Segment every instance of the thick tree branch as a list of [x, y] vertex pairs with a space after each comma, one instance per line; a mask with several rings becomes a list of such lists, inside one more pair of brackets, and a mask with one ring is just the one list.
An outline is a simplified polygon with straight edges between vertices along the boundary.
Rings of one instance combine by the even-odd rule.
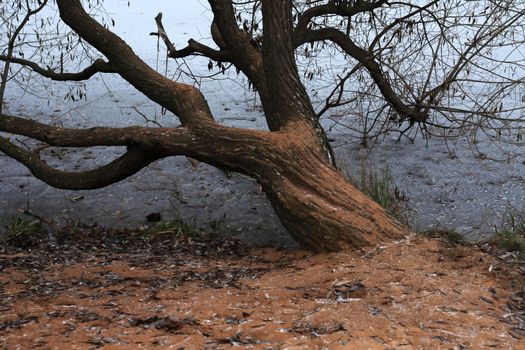
[[81, 37], [107, 57], [111, 65], [122, 77], [152, 100], [158, 103], [179, 117], [183, 125], [189, 125], [205, 120], [213, 120], [212, 115], [207, 103], [200, 91], [191, 85], [175, 82], [161, 75], [142, 61], [122, 39], [101, 25], [87, 14], [82, 6], [80, 0], [57, 0], [61, 18], [69, 26]]
[[407, 118], [412, 122], [424, 122], [428, 118], [428, 114], [419, 110], [417, 106], [415, 107], [410, 106], [403, 102], [395, 92], [380, 66], [373, 57], [373, 54], [356, 45], [345, 33], [333, 28], [323, 28], [315, 30], [305, 30], [295, 33], [294, 41], [296, 47], [308, 42], [313, 42], [326, 40], [330, 40], [336, 44], [346, 53], [362, 64], [368, 71], [374, 81], [385, 98], [392, 106], [403, 118]]
[[259, 50], [253, 43], [253, 39], [250, 34], [242, 30], [238, 27], [233, 6], [231, 0], [208, 0], [212, 9], [214, 15], [214, 19], [211, 30], [212, 36], [221, 50], [227, 50], [230, 54], [232, 63], [245, 74], [254, 85], [257, 90], [263, 95], [266, 90], [266, 78], [263, 71], [262, 55]]
[[277, 130], [295, 128], [298, 123], [308, 122], [315, 134], [316, 143], [320, 154], [335, 167], [335, 160], [334, 155], [324, 130], [320, 124], [298, 72], [292, 35], [293, 31], [292, 4], [289, 0], [262, 0], [263, 28], [263, 64], [268, 89], [265, 94], [261, 94], [261, 99], [268, 123], [271, 129]]
[[[233, 128], [216, 124], [212, 127], [200, 124], [191, 129], [183, 128], [149, 128], [136, 126], [121, 128], [98, 127], [86, 129], [65, 128], [47, 125], [28, 119], [0, 114], [0, 131], [24, 136], [41, 141], [51, 146], [60, 147], [127, 146], [129, 155], [117, 163], [119, 170], [112, 175], [111, 179], [103, 182], [89, 182], [89, 188], [102, 187], [121, 180], [126, 177], [121, 168], [127, 159], [131, 164], [129, 176], [157, 159], [172, 156], [187, 156], [220, 168], [236, 171], [252, 175], [254, 164], [261, 168], [265, 162], [265, 154], [272, 153], [266, 147], [271, 148], [272, 140], [285, 137], [277, 134], [247, 129]], [[26, 165], [35, 176], [55, 187], [77, 189], [86, 188], [86, 181], [83, 176], [76, 173], [61, 175], [60, 181], [51, 183], [53, 174], [60, 174], [41, 161], [38, 154], [24, 150], [3, 138], [0, 151]], [[131, 155], [140, 156], [139, 159], [131, 161]], [[104, 173], [90, 172], [90, 176], [99, 175]], [[256, 147], [247, 146], [253, 144], [266, 150], [262, 151]], [[57, 185], [63, 180], [65, 185]]]
[[58, 73], [50, 69], [45, 69], [34, 62], [24, 59], [0, 55], [0, 60], [5, 62], [9, 61], [12, 63], [19, 64], [28, 67], [38, 74], [56, 81], [80, 81], [89, 79], [94, 75], [100, 72], [105, 73], [116, 73], [116, 71], [112, 68], [110, 64], [101, 59], [96, 60], [93, 64], [87, 67], [80, 72], [72, 73]]
[[332, 1], [328, 3], [310, 8], [299, 15], [295, 31], [300, 32], [307, 29], [309, 23], [316, 17], [330, 15], [337, 15], [345, 17], [350, 17], [359, 13], [368, 12], [372, 11], [388, 3], [388, 0], [378, 0], [376, 1]]
[[[314, 115], [308, 95], [300, 79], [296, 63], [294, 47], [292, 41], [292, 19], [291, 2], [284, 0], [262, 0], [263, 24], [263, 56], [264, 70], [268, 84], [268, 102], [263, 101], [264, 109], [268, 118], [279, 127], [285, 126], [288, 122], [297, 118], [308, 118]], [[294, 115], [289, 115], [289, 111], [293, 111]]]
[[62, 171], [49, 166], [44, 161], [39, 158], [38, 154], [22, 149], [3, 137], [0, 137], [0, 151], [21, 163], [29, 169], [34, 176], [52, 186], [58, 188], [76, 190], [84, 190], [101, 188], [122, 180], [134, 174], [152, 162], [163, 157], [159, 152], [147, 151], [140, 148], [129, 148], [125, 154], [106, 165], [93, 170], [78, 172], [72, 172]]
[[179, 58], [186, 57], [192, 55], [199, 54], [215, 61], [226, 62], [231, 62], [232, 60], [230, 53], [226, 50], [215, 50], [207, 46], [192, 39], [188, 40], [188, 46], [182, 49], [174, 51], [169, 51], [169, 57], [174, 58]]
[[192, 39], [188, 40], [188, 46], [178, 51], [170, 39], [164, 28], [162, 21], [162, 13], [159, 13], [155, 18], [158, 30], [157, 32], [150, 33], [150, 35], [159, 36], [165, 44], [168, 50], [168, 56], [172, 58], [180, 58], [187, 57], [191, 55], [199, 54], [216, 61], [227, 62], [231, 62], [230, 53], [226, 50], [221, 49], [220, 51], [211, 48]]
[[251, 136], [253, 132], [224, 127], [219, 128], [222, 132], [213, 132], [214, 128], [204, 128], [201, 132], [193, 133], [189, 130], [184, 128], [156, 128], [134, 127], [118, 128], [98, 127], [86, 129], [65, 128], [43, 124], [32, 120], [0, 114], [0, 131], [26, 136], [46, 143], [51, 146], [64, 147], [127, 146], [128, 150], [125, 154], [108, 164], [93, 170], [78, 172], [67, 172], [58, 170], [46, 164], [37, 153], [31, 152], [16, 145], [5, 138], [0, 138], [0, 151], [23, 164], [29, 169], [34, 176], [54, 187], [65, 189], [89, 189], [100, 188], [122, 180], [134, 174], [154, 161], [165, 157], [177, 155], [184, 155], [214, 164], [220, 167], [235, 169], [237, 165], [233, 162], [222, 162], [215, 158], [222, 152], [233, 153], [228, 158], [237, 160], [235, 156], [236, 141], [228, 143], [230, 147], [216, 147], [213, 138], [225, 137], [229, 140], [233, 140], [240, 135]]
[[117, 146], [130, 146], [139, 145], [153, 147], [163, 143], [170, 139], [182, 139], [184, 143], [188, 141], [183, 128], [165, 128], [161, 129], [140, 127], [136, 126], [121, 128], [97, 127], [85, 129], [64, 128], [45, 124], [32, 120], [8, 115], [0, 114], [0, 131], [29, 137], [46, 143], [52, 146], [67, 147]]

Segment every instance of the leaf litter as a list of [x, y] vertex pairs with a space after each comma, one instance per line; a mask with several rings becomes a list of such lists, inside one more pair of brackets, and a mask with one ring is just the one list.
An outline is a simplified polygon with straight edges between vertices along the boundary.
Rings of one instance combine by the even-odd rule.
[[53, 239], [40, 239], [26, 247], [22, 238], [0, 247], [0, 342], [4, 349], [31, 348], [98, 348], [127, 349], [131, 348], [228, 349], [232, 347], [259, 349], [389, 349], [426, 349], [431, 348], [472, 349], [487, 348], [506, 349], [525, 348], [525, 266], [511, 255], [498, 253], [491, 246], [466, 247], [418, 236], [410, 236], [405, 240], [360, 251], [313, 255], [304, 251], [249, 246], [236, 240], [213, 237], [202, 234], [190, 237], [171, 236], [167, 233], [146, 237], [140, 232], [106, 230], [94, 227], [64, 238], [59, 232]]

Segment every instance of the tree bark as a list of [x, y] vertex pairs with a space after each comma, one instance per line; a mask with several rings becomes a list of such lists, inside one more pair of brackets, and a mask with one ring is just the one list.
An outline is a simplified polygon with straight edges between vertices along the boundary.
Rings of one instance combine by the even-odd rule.
[[378, 204], [359, 191], [338, 171], [332, 166], [317, 142], [318, 138], [315, 128], [306, 120], [289, 123], [286, 128], [278, 132], [269, 133], [243, 129], [235, 129], [222, 126], [211, 129], [205, 127], [191, 130], [198, 136], [195, 140], [196, 147], [192, 147], [192, 157], [206, 163], [245, 174], [258, 180], [280, 220], [293, 238], [304, 248], [315, 252], [354, 249], [402, 238], [408, 232], [406, 228], [394, 219]]
[[359, 191], [339, 172], [331, 166], [325, 156], [318, 149], [315, 143], [313, 131], [305, 132], [295, 125], [296, 130], [281, 134], [279, 140], [273, 139], [272, 157], [266, 157], [263, 167], [252, 166], [252, 176], [257, 178], [281, 221], [293, 238], [303, 247], [312, 251], [337, 251], [345, 249], [357, 249], [370, 245], [402, 238], [409, 231], [385, 212], [382, 207]]
[[338, 251], [346, 249], [359, 249], [363, 247], [402, 238], [407, 231], [402, 226], [388, 215], [383, 208], [360, 192], [353, 186], [339, 173], [333, 170], [311, 173], [301, 171], [301, 166], [322, 166], [324, 164], [301, 158], [293, 169], [282, 169], [281, 180], [268, 181], [263, 188], [271, 202], [274, 209], [283, 224], [294, 239], [304, 248], [315, 252]]
[[290, 123], [284, 130], [271, 133], [229, 128], [222, 126], [212, 131], [206, 128], [191, 130], [200, 136], [195, 140], [199, 148], [194, 147], [192, 157], [209, 164], [239, 172], [254, 178], [259, 182], [281, 221], [292, 237], [304, 248], [313, 251], [337, 251], [345, 249], [359, 249], [363, 247], [402, 238], [408, 232], [406, 228], [394, 219], [378, 204], [359, 191], [338, 171], [333, 167], [318, 144], [317, 132], [307, 120]]

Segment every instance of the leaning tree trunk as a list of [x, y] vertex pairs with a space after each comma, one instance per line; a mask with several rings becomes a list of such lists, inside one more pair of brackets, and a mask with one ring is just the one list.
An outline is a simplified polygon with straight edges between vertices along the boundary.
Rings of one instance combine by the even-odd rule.
[[258, 179], [282, 222], [294, 239], [308, 249], [319, 251], [333, 251], [349, 247], [358, 248], [368, 244], [375, 244], [384, 240], [401, 237], [404, 231], [401, 225], [387, 215], [384, 209], [361, 193], [330, 165], [331, 158], [326, 138], [315, 113], [308, 95], [300, 79], [296, 63], [293, 33], [292, 2], [284, 0], [262, 0], [263, 28], [262, 64], [266, 76], [265, 84], [259, 87], [259, 91], [266, 116], [269, 121], [279, 121], [275, 127], [282, 140], [272, 140], [273, 149], [267, 151], [273, 156], [266, 156], [266, 169], [260, 174], [254, 174]]
[[[407, 231], [405, 227], [390, 216], [384, 209], [353, 186], [340, 172], [333, 168], [313, 140], [316, 136], [315, 130], [300, 130], [297, 126], [291, 131], [274, 134], [271, 141], [263, 144], [253, 159], [253, 152], [247, 167], [249, 175], [257, 178], [279, 218], [290, 234], [302, 247], [315, 251], [336, 251], [349, 248], [354, 249], [402, 238]], [[254, 150], [259, 145], [254, 144]], [[305, 127], [309, 126], [306, 122]]]
[[400, 224], [388, 215], [382, 207], [359, 191], [337, 171], [329, 167], [323, 159], [306, 154], [299, 155], [288, 149], [287, 157], [294, 159], [293, 163], [276, 165], [273, 171], [274, 175], [267, 176], [262, 182], [263, 188], [279, 218], [290, 234], [301, 246], [314, 251], [336, 251], [348, 248], [357, 249], [367, 245], [373, 245], [390, 240], [401, 238], [406, 231]]
[[278, 132], [269, 133], [218, 126], [213, 129], [206, 127], [193, 129], [200, 145], [191, 148], [194, 152], [191, 156], [213, 165], [243, 173], [258, 180], [281, 221], [292, 237], [305, 248], [314, 251], [336, 251], [349, 248], [358, 249], [364, 246], [401, 238], [407, 233], [406, 228], [394, 219], [378, 204], [358, 190], [336, 169], [331, 165], [318, 141], [318, 135], [314, 127], [306, 119]]

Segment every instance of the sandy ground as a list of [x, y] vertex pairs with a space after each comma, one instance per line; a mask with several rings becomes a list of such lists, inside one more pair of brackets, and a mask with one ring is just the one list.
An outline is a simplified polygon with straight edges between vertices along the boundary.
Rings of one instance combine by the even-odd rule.
[[116, 349], [227, 349], [231, 348], [280, 349], [525, 349], [524, 294], [521, 290], [524, 280], [517, 266], [510, 266], [502, 257], [465, 246], [453, 246], [441, 240], [411, 236], [406, 240], [363, 251], [313, 255], [303, 251], [289, 251], [270, 248], [250, 248], [236, 241], [211, 241], [199, 238], [165, 238], [145, 242], [135, 236], [113, 234], [101, 237], [94, 234], [73, 244], [61, 242], [26, 249], [4, 248], [0, 256], [0, 344], [3, 349], [84, 349], [93, 348]]

